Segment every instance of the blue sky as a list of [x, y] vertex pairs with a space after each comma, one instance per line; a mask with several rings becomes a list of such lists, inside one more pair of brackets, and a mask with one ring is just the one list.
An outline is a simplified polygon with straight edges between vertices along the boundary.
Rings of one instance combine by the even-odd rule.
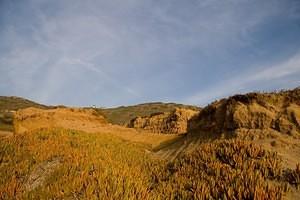
[[94, 105], [108, 107], [154, 101], [177, 102], [198, 105], [204, 105], [216, 99], [237, 93], [243, 93], [251, 91], [267, 91], [285, 88], [293, 88], [300, 85], [300, 0], [191, 0], [190, 1], [174, 0], [159, 1], [155, 0], [31, 0], [24, 1], [9, 0], [0, 0], [0, 95], [21, 96], [46, 104], [63, 104], [75, 106], [85, 106]]

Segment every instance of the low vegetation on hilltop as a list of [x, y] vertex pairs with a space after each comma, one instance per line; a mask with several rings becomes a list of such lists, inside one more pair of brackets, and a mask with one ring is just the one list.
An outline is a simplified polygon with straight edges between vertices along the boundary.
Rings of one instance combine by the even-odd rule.
[[[61, 199], [65, 198], [102, 199], [124, 199], [129, 198], [142, 199], [147, 196], [149, 192], [147, 187], [150, 182], [150, 177], [148, 163], [152, 161], [146, 154], [143, 148], [137, 145], [130, 144], [111, 135], [103, 134], [89, 134], [80, 132], [55, 129], [53, 130], [44, 130], [33, 133], [19, 134], [4, 140], [0, 140], [0, 199], [9, 199], [13, 198], [22, 199]], [[36, 171], [43, 164], [52, 163], [53, 161], [60, 162], [54, 168], [49, 171], [53, 171], [51, 176], [45, 177], [43, 181], [39, 184], [32, 182], [30, 177], [37, 176], [31, 173]], [[41, 173], [38, 177], [45, 176]]]

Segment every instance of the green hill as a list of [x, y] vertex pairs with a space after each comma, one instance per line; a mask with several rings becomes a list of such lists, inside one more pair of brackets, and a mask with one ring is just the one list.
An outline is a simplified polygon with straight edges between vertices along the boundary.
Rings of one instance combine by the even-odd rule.
[[155, 113], [170, 112], [174, 110], [176, 108], [183, 108], [195, 110], [199, 110], [200, 108], [196, 106], [171, 103], [154, 102], [152, 103], [147, 103], [130, 106], [123, 106], [115, 108], [106, 108], [102, 109], [98, 108], [97, 111], [105, 116], [110, 123], [115, 124], [123, 125], [129, 123], [131, 119], [132, 119], [138, 116], [147, 116]]

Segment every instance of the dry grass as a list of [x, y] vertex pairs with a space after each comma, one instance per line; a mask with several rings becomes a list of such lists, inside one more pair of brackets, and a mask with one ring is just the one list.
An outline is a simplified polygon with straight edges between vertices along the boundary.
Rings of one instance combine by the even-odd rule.
[[[203, 144], [194, 151], [185, 155], [166, 166], [165, 170], [155, 175], [155, 189], [160, 196], [164, 199], [170, 197], [173, 199], [281, 199], [284, 193], [287, 189], [285, 185], [280, 181], [282, 176], [282, 170], [281, 161], [277, 155], [266, 151], [259, 147], [247, 142], [234, 140], [228, 141], [220, 141], [208, 144]], [[276, 185], [271, 182], [278, 182]]]
[[[111, 134], [89, 134], [82, 132], [59, 129], [53, 129], [17, 135], [0, 140], [0, 199], [83, 199], [281, 199], [287, 189], [287, 181], [293, 185], [299, 176], [299, 167], [294, 170], [290, 179], [285, 178], [281, 161], [275, 153], [271, 153], [251, 143], [238, 140], [223, 140], [202, 144], [193, 151], [171, 162], [154, 159], [150, 154], [145, 152], [146, 146], [127, 142]], [[38, 185], [31, 177], [39, 177]], [[54, 166], [53, 162], [57, 162]]]
[[[49, 199], [76, 198], [93, 199], [97, 198], [102, 199], [110, 199], [131, 198], [140, 199], [146, 197], [149, 193], [149, 188], [150, 174], [147, 174], [151, 159], [148, 158], [143, 148], [130, 144], [110, 135], [104, 134], [86, 134], [86, 133], [57, 129], [55, 130], [47, 130], [15, 136], [0, 141], [0, 199], [9, 199], [13, 198], [26, 199]], [[49, 177], [45, 178], [44, 184], [31, 191], [26, 191], [26, 185], [32, 172], [42, 163], [53, 160], [55, 158], [59, 158], [62, 163]]]

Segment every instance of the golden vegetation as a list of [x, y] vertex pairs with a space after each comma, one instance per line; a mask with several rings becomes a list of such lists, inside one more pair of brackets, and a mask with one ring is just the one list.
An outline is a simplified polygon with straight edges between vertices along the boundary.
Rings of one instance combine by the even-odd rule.
[[[72, 130], [54, 129], [52, 130], [42, 130], [25, 134], [19, 134], [0, 141], [0, 199], [65, 199], [69, 198], [78, 199], [220, 199], [281, 199], [287, 189], [287, 182], [299, 184], [299, 166], [292, 174], [291, 178], [285, 178], [281, 161], [277, 155], [266, 151], [251, 143], [238, 140], [225, 140], [202, 144], [195, 150], [171, 162], [157, 160], [145, 151], [145, 146], [138, 144], [132, 144], [110, 134], [89, 134]], [[31, 177], [39, 177], [35, 179]]]
[[[111, 135], [101, 134], [86, 134], [86, 133], [57, 129], [55, 130], [46, 130], [35, 133], [21, 134], [0, 141], [0, 199], [9, 199], [13, 198], [26, 199], [49, 199], [76, 198], [93, 199], [97, 198], [102, 199], [111, 199], [130, 198], [141, 199], [148, 195], [149, 191], [147, 187], [150, 179], [150, 174], [147, 174], [147, 166], [151, 159], [148, 158], [143, 148], [136, 145], [129, 144]], [[29, 178], [32, 172], [43, 163], [50, 162], [58, 158], [61, 163], [54, 171], [51, 176], [47, 177], [43, 184], [31, 191], [26, 190]]]
[[[188, 125], [190, 132], [186, 135], [168, 137], [164, 135], [147, 134], [137, 130], [109, 124], [98, 114], [105, 113], [111, 122], [122, 124], [139, 115], [149, 114], [175, 108], [175, 104], [163, 104], [157, 103], [93, 111], [89, 112], [86, 108], [80, 112], [67, 108], [58, 108], [68, 113], [54, 113], [50, 110], [41, 110], [41, 116], [34, 112], [28, 115], [16, 115], [16, 127], [22, 123], [29, 129], [16, 135], [0, 138], [0, 199], [281, 199], [290, 194], [300, 194], [300, 164], [295, 165], [299, 160], [297, 156], [299, 151], [300, 111], [300, 89], [277, 93], [236, 95], [227, 99], [223, 99], [208, 106], [198, 115], [189, 120]], [[155, 158], [161, 151], [167, 158], [174, 157], [168, 161]], [[0, 115], [0, 119], [9, 125], [11, 116]], [[293, 165], [287, 165], [287, 156], [293, 157]], [[281, 149], [282, 145], [291, 147]], [[254, 142], [263, 145], [257, 147]], [[163, 149], [168, 149], [164, 154]], [[51, 129], [39, 129], [47, 127]], [[279, 152], [280, 156], [275, 151]]]
[[[283, 194], [287, 189], [284, 184], [279, 183], [282, 176], [282, 169], [281, 162], [276, 154], [267, 152], [259, 147], [247, 142], [236, 140], [220, 141], [208, 144], [203, 144], [194, 151], [185, 155], [171, 163], [167, 165], [162, 173], [155, 177], [157, 184], [156, 188], [164, 198], [172, 197], [176, 199], [281, 199]], [[276, 182], [278, 181], [278, 184], [272, 184], [271, 181]]]

